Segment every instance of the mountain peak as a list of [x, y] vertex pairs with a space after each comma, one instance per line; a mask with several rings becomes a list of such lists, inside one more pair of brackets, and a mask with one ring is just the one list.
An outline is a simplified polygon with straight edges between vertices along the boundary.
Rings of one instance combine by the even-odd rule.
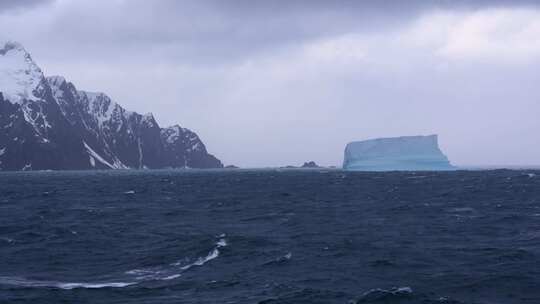
[[24, 100], [35, 100], [40, 99], [33, 94], [44, 79], [42, 71], [32, 59], [21, 44], [17, 42], [9, 41], [4, 44], [3, 48], [0, 49], [0, 65], [2, 68], [0, 71], [0, 90], [6, 99], [13, 103], [18, 103]]
[[143, 119], [147, 119], [150, 120], [154, 119], [153, 113], [149, 112], [144, 114], [143, 115]]
[[56, 87], [60, 87], [62, 84], [66, 82], [66, 80], [63, 76], [59, 76], [55, 75], [53, 76], [47, 76], [46, 78], [49, 84]]
[[4, 55], [8, 52], [13, 50], [22, 52], [27, 53], [23, 46], [19, 43], [15, 41], [8, 41], [4, 43], [4, 47], [0, 49], [0, 55]]

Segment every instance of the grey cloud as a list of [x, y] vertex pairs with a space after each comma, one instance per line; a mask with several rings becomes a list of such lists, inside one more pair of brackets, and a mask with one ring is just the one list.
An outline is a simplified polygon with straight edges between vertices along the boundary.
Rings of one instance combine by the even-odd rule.
[[[221, 0], [150, 1], [136, 0], [124, 1], [60, 1], [50, 6], [30, 5], [7, 11], [0, 19], [0, 27], [10, 26], [10, 31], [0, 33], [23, 43], [47, 74], [61, 74], [73, 81], [80, 89], [104, 91], [131, 110], [154, 113], [162, 125], [178, 123], [197, 131], [210, 149], [226, 162], [246, 166], [298, 164], [311, 158], [321, 164], [339, 164], [343, 146], [347, 141], [382, 136], [440, 133], [443, 149], [459, 164], [502, 164], [510, 154], [521, 164], [538, 162], [534, 155], [540, 155], [540, 145], [530, 142], [529, 135], [540, 127], [536, 117], [539, 112], [538, 61], [507, 67], [487, 58], [481, 63], [440, 58], [430, 49], [404, 43], [392, 35], [409, 27], [430, 10], [471, 11], [503, 7], [539, 9], [535, 1], [353, 1], [291, 0], [287, 1]], [[364, 50], [363, 43], [367, 44], [365, 61], [347, 58], [351, 52]], [[330, 40], [330, 49], [316, 49], [314, 54], [305, 54], [305, 50]], [[508, 139], [508, 144], [501, 148], [497, 142], [501, 136]], [[339, 55], [323, 53], [333, 53], [336, 39]], [[352, 37], [350, 43], [338, 39]]]
[[53, 2], [55, 0], [0, 0], [0, 13], [11, 10], [27, 10], [39, 5], [49, 4]]
[[502, 5], [519, 5], [534, 4], [533, 0], [499, 1], [451, 1], [447, 0], [435, 1], [358, 1], [352, 0], [330, 1], [317, 0], [259, 1], [240, 0], [222, 1], [217, 0], [197, 1], [193, 0], [177, 1], [170, 0], [154, 1], [131, 0], [122, 2], [97, 0], [66, 3], [57, 13], [57, 17], [41, 33], [42, 39], [64, 45], [66, 51], [92, 55], [96, 58], [116, 56], [115, 60], [133, 60], [132, 56], [144, 58], [144, 54], [154, 55], [156, 60], [172, 60], [189, 64], [217, 64], [242, 61], [252, 56], [265, 56], [281, 48], [293, 47], [311, 40], [321, 39], [356, 32], [378, 32], [385, 29], [396, 28], [427, 10], [435, 8], [475, 8]]

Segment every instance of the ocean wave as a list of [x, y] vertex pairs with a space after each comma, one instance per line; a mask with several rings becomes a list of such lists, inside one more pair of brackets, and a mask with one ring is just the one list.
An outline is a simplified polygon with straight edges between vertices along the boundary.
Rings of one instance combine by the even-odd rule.
[[289, 252], [288, 253], [275, 259], [265, 263], [262, 265], [271, 265], [284, 263], [288, 261], [292, 258], [292, 254], [293, 253]]
[[0, 277], [0, 285], [14, 286], [24, 288], [55, 288], [67, 290], [82, 288], [88, 289], [111, 288], [122, 288], [148, 281], [152, 281], [159, 280], [166, 281], [175, 279], [181, 276], [182, 272], [196, 266], [201, 266], [210, 261], [218, 257], [220, 253], [219, 249], [228, 245], [226, 240], [223, 238], [216, 242], [216, 247], [211, 250], [206, 257], [200, 257], [192, 263], [182, 266], [181, 261], [169, 265], [175, 267], [161, 267], [142, 269], [135, 269], [124, 272], [128, 275], [133, 276], [130, 281], [122, 282], [115, 281], [107, 282], [69, 282], [38, 280], [33, 280], [21, 277], [10, 277], [8, 276]]
[[370, 290], [363, 294], [358, 300], [352, 303], [358, 304], [365, 303], [388, 303], [401, 300], [403, 299], [412, 297], [413, 292], [412, 288], [408, 287], [394, 287], [388, 290], [379, 288]]
[[[216, 246], [213, 250], [209, 252], [207, 256], [203, 257], [199, 257], [195, 262], [185, 265], [180, 268], [183, 270], [187, 270], [195, 266], [201, 266], [210, 261], [217, 258], [220, 254], [219, 248], [224, 247], [228, 245], [225, 239], [222, 238], [216, 242]], [[171, 264], [174, 266], [181, 266], [183, 262], [178, 262]]]
[[463, 304], [462, 302], [446, 297], [433, 297], [429, 295], [421, 293], [415, 293], [411, 287], [395, 287], [388, 289], [383, 289], [379, 288], [370, 290], [364, 293], [359, 299], [350, 301], [351, 304], [372, 304], [395, 303], [412, 303], [439, 304]]
[[[228, 245], [226, 239], [221, 238], [215, 243], [215, 247], [205, 256], [197, 258], [194, 262], [187, 264], [183, 260], [172, 263], [165, 267], [158, 267], [139, 269], [135, 269], [127, 271], [126, 274], [130, 275], [134, 275], [136, 280], [142, 281], [163, 280], [172, 280], [181, 276], [183, 272], [188, 270], [193, 267], [201, 266], [210, 261], [219, 257], [220, 253], [219, 249]], [[224, 235], [220, 235], [220, 237], [224, 237]]]
[[326, 303], [347, 303], [348, 295], [342, 292], [336, 291], [318, 289], [308, 288], [297, 290], [292, 292], [269, 298], [257, 301], [258, 304], [278, 304], [301, 303], [319, 304]]
[[59, 282], [55, 281], [33, 280], [17, 277], [0, 277], [0, 285], [6, 285], [27, 288], [55, 288], [69, 290], [79, 288], [93, 289], [106, 288], [120, 288], [129, 286], [137, 284], [139, 282], [96, 282], [92, 283], [88, 282]]

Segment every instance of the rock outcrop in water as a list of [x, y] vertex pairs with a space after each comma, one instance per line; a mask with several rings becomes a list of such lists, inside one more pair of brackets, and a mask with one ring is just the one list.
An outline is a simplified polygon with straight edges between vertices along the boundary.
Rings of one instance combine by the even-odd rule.
[[310, 162], [304, 162], [304, 164], [300, 167], [303, 168], [321, 168], [318, 164], [313, 161], [308, 161]]
[[95, 93], [78, 90], [73, 84], [60, 76], [46, 77], [21, 45], [10, 41], [0, 51], [0, 170], [93, 169], [162, 168], [219, 168], [224, 166], [217, 158], [207, 152], [205, 145], [195, 133], [177, 125], [161, 129], [151, 113], [143, 115], [126, 110], [103, 93]]
[[455, 170], [447, 158], [438, 147], [438, 139], [437, 135], [430, 135], [428, 136], [410, 136], [391, 138], [382, 138], [349, 143], [345, 148], [343, 168], [348, 170], [371, 171], [430, 171]]

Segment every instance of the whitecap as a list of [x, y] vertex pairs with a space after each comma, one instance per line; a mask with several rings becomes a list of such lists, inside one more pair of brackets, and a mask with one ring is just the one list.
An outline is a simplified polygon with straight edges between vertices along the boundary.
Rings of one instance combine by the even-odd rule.
[[181, 274], [175, 274], [162, 278], [162, 280], [170, 280], [175, 279], [181, 276]]
[[[199, 257], [195, 262], [185, 265], [180, 268], [183, 270], [187, 270], [195, 266], [201, 266], [210, 261], [217, 258], [220, 254], [219, 248], [220, 248], [224, 247], [228, 245], [226, 239], [221, 239], [216, 243], [216, 247], [213, 250], [209, 252], [207, 256], [203, 257]], [[177, 262], [172, 264], [172, 265], [176, 266], [180, 266], [183, 262]]]
[[137, 284], [137, 282], [99, 282], [95, 283], [87, 282], [61, 282], [53, 281], [31, 280], [19, 277], [0, 277], [0, 285], [8, 285], [20, 287], [51, 288], [55, 288], [64, 289], [68, 290], [78, 288], [94, 289], [105, 288], [119, 288], [126, 287], [132, 285]]
[[224, 247], [228, 245], [226, 240], [224, 239], [220, 239], [216, 244], [218, 248], [220, 247]]
[[218, 248], [214, 249], [205, 257], [200, 257], [194, 262], [187, 265], [181, 267], [182, 270], [187, 270], [195, 266], [201, 266], [210, 261], [218, 257], [220, 253], [218, 249], [216, 249]]
[[135, 194], [135, 191], [133, 190], [128, 190], [130, 191], [125, 191], [124, 194]]
[[205, 256], [197, 258], [194, 262], [185, 265], [186, 259], [181, 260], [166, 266], [158, 266], [150, 268], [129, 270], [124, 273], [134, 277], [134, 279], [140, 282], [144, 281], [161, 280], [171, 280], [180, 277], [182, 272], [196, 266], [201, 266], [210, 261], [219, 257], [220, 253], [219, 249], [228, 245], [227, 240], [222, 238], [217, 241], [214, 248]]
[[363, 294], [363, 297], [367, 297], [375, 295], [382, 295], [386, 294], [397, 295], [409, 295], [413, 293], [413, 292], [412, 288], [407, 286], [408, 287], [394, 287], [388, 290], [383, 289], [379, 288], [375, 289], [372, 289], [368, 291]]
[[410, 294], [414, 292], [413, 291], [412, 288], [407, 286], [408, 287], [399, 287], [396, 289], [391, 291], [394, 293], [406, 293]]
[[155, 280], [159, 280], [163, 275], [164, 271], [160, 270], [146, 269], [136, 269], [125, 272], [125, 273], [129, 275], [134, 275], [136, 280], [142, 281]]
[[140, 282], [147, 281], [166, 280], [170, 280], [175, 279], [181, 276], [177, 269], [168, 269], [161, 267], [157, 267], [153, 269], [135, 269], [124, 272], [128, 275], [132, 275], [137, 277], [134, 278]]
[[119, 288], [126, 287], [132, 285], [137, 284], [137, 282], [110, 282], [106, 283], [57, 283], [56, 285], [58, 288], [70, 290], [70, 289], [81, 288], [93, 289], [106, 288]]

